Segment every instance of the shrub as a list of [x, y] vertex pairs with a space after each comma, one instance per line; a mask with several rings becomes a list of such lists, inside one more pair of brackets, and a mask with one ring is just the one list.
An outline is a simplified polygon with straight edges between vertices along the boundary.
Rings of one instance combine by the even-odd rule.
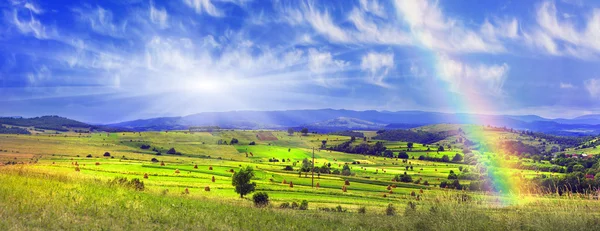
[[253, 201], [256, 207], [263, 207], [268, 205], [269, 203], [269, 197], [267, 193], [265, 192], [260, 192], [253, 194]]
[[93, 155], [89, 154], [85, 157], [90, 158], [92, 158], [92, 156]]
[[106, 157], [110, 157], [111, 156], [109, 152], [105, 152], [103, 156]]
[[177, 152], [176, 151], [174, 148], [170, 148], [167, 152], [167, 154], [181, 154]]
[[290, 203], [288, 202], [284, 202], [282, 203], [281, 203], [279, 207], [283, 209], [290, 208]]
[[283, 170], [289, 171], [293, 171], [294, 170], [293, 167], [288, 165], [289, 166], [286, 166]]
[[396, 214], [396, 210], [394, 206], [392, 204], [388, 204], [387, 208], [386, 209], [386, 215], [390, 216], [394, 216]]
[[303, 200], [300, 205], [299, 208], [301, 210], [307, 210], [308, 208], [308, 202], [307, 200]]
[[299, 206], [300, 205], [296, 202], [294, 202], [291, 204], [291, 208], [294, 209], [298, 208]]
[[152, 157], [151, 162], [159, 162], [159, 160], [155, 158], [153, 158]]
[[111, 180], [109, 180], [109, 184], [112, 185], [117, 185], [134, 189], [138, 191], [144, 191], [145, 187], [143, 181], [141, 181], [137, 178], [135, 178], [129, 181], [127, 178], [123, 177], [116, 177], [115, 179]]
[[248, 144], [250, 145], [255, 145], [256, 144], [255, 141], [253, 141]]
[[144, 144], [140, 146], [140, 148], [145, 150], [150, 148], [152, 146]]
[[359, 207], [357, 212], [363, 214], [367, 213], [366, 212], [366, 207], [362, 206], [363, 207]]

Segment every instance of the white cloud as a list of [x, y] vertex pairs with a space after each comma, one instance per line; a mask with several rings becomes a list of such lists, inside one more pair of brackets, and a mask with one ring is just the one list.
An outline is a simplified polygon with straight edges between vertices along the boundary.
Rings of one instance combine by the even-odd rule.
[[380, 17], [385, 18], [386, 18], [386, 14], [383, 6], [376, 0], [361, 0], [359, 1], [361, 9], [365, 11], [366, 12], [368, 12]]
[[19, 17], [17, 10], [14, 10], [13, 13], [12, 22], [16, 27], [19, 31], [20, 33], [25, 34], [32, 34], [35, 38], [40, 39], [44, 39], [48, 37], [48, 35], [46, 31], [47, 30], [45, 26], [38, 20], [32, 15], [30, 15], [29, 20], [21, 20]]
[[223, 16], [223, 12], [214, 6], [214, 5], [211, 0], [183, 0], [184, 3], [190, 7], [194, 9], [195, 9], [196, 13], [200, 14], [205, 13], [211, 16], [215, 17], [219, 17]]
[[508, 72], [510, 68], [506, 63], [499, 65], [487, 65], [481, 64], [474, 66], [455, 60], [445, 55], [441, 54], [438, 63], [438, 71], [440, 78], [449, 84], [451, 91], [459, 93], [474, 93], [498, 95], [502, 94], [502, 88]]
[[576, 87], [570, 83], [565, 83], [561, 82], [559, 85], [561, 89], [572, 89]]
[[26, 8], [30, 10], [32, 12], [36, 14], [40, 14], [43, 13], [43, 10], [38, 6], [33, 3], [29, 2], [27, 2], [24, 4], [24, 8]]
[[115, 22], [112, 11], [103, 8], [103, 7], [98, 6], [94, 9], [78, 8], [73, 9], [73, 13], [74, 12], [79, 14], [79, 19], [83, 22], [89, 24], [90, 28], [95, 32], [104, 35], [115, 37], [123, 37], [125, 33], [124, 33], [127, 26], [127, 19], [119, 23]]
[[166, 9], [156, 9], [152, 3], [150, 6], [150, 16], [151, 22], [152, 22], [158, 25], [162, 28], [164, 28], [168, 27], [167, 21], [169, 16], [166, 10]]
[[361, 69], [368, 72], [367, 82], [375, 85], [389, 88], [391, 86], [384, 82], [385, 79], [388, 75], [390, 70], [394, 68], [394, 54], [390, 52], [388, 53], [384, 53], [370, 52], [362, 57], [361, 64]]
[[310, 71], [314, 81], [318, 84], [325, 87], [337, 87], [342, 83], [334, 78], [333, 74], [340, 72], [350, 64], [342, 60], [335, 60], [330, 52], [321, 52], [316, 49], [312, 48], [308, 50], [308, 67]]
[[[498, 53], [506, 50], [500, 38], [518, 38], [515, 24], [517, 24], [516, 19], [511, 20], [509, 24], [496, 26], [487, 21], [484, 25], [483, 32], [485, 36], [481, 32], [470, 29], [461, 23], [461, 21], [444, 15], [437, 2], [423, 1], [410, 1], [396, 0], [394, 3], [399, 16], [410, 26], [411, 33], [416, 37], [416, 41], [421, 43], [424, 47], [438, 51], [457, 53]], [[502, 34], [509, 31], [508, 35]]]
[[[572, 21], [570, 16], [565, 17], [566, 13], [560, 14], [554, 3], [549, 1], [541, 3], [536, 10], [536, 18], [537, 26], [525, 36], [526, 40], [526, 44], [533, 48], [540, 49], [552, 55], [563, 55], [570, 56], [582, 59], [593, 59], [597, 58], [600, 51], [600, 21], [600, 9], [593, 9], [583, 21], [582, 25], [577, 25], [573, 19]], [[557, 16], [562, 14], [562, 17]]]
[[600, 98], [600, 79], [596, 78], [592, 79], [589, 79], [585, 81], [584, 80], [584, 85], [591, 97], [596, 98]]

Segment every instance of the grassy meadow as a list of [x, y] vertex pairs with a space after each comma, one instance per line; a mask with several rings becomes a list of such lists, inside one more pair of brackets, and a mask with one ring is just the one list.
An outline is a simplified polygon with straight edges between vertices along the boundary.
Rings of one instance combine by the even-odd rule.
[[[487, 193], [442, 189], [436, 185], [446, 180], [450, 171], [459, 172], [459, 168], [470, 168], [467, 164], [447, 163], [418, 160], [419, 155], [436, 156], [462, 154], [462, 147], [453, 143], [453, 149], [441, 152], [429, 151], [421, 144], [414, 144], [407, 160], [343, 153], [319, 149], [325, 139], [328, 146], [350, 141], [350, 137], [333, 135], [310, 134], [306, 136], [277, 131], [270, 131], [277, 140], [263, 141], [257, 138], [258, 131], [191, 132], [184, 131], [105, 133], [37, 133], [30, 135], [0, 135], [0, 163], [12, 162], [17, 163], [0, 167], [0, 230], [65, 229], [131, 229], [270, 230], [274, 229], [311, 230], [331, 229], [336, 230], [558, 230], [593, 230], [600, 225], [600, 202], [579, 196], [535, 195], [494, 195]], [[255, 208], [248, 194], [243, 200], [235, 193], [231, 181], [232, 172], [243, 166], [252, 166], [255, 171], [256, 192], [267, 192], [271, 203], [267, 208]], [[299, 173], [303, 158], [312, 159], [314, 148], [315, 167], [330, 164], [332, 169], [341, 170], [344, 164], [348, 164], [353, 174], [349, 176], [335, 174], [315, 173], [314, 182], [311, 173]], [[138, 191], [108, 182], [119, 177], [143, 180], [144, 190]], [[528, 179], [541, 173], [531, 170], [508, 169], [501, 169], [508, 178], [517, 172]], [[309, 202], [308, 210], [279, 208], [282, 203], [300, 203], [303, 199]], [[407, 148], [407, 142], [385, 142], [386, 147], [396, 153]], [[393, 177], [406, 173], [419, 183], [392, 182]], [[494, 157], [494, 153], [478, 153], [482, 162]], [[515, 203], [503, 204], [503, 197], [516, 197]], [[390, 203], [395, 209], [395, 216], [386, 216]], [[507, 139], [507, 134], [489, 132], [489, 135]], [[234, 138], [240, 142], [234, 145], [224, 145], [223, 141], [229, 142]], [[166, 154], [171, 147], [180, 154]], [[150, 145], [149, 149], [141, 149], [141, 145]], [[283, 170], [287, 166], [293, 167], [293, 171]], [[445, 145], [453, 140], [439, 141]], [[468, 180], [460, 181], [468, 185]]]

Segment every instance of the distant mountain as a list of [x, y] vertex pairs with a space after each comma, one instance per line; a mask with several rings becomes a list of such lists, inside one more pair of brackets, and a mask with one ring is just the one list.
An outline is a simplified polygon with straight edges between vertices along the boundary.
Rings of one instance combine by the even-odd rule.
[[40, 117], [27, 118], [19, 117], [0, 117], [0, 124], [10, 125], [22, 127], [33, 127], [37, 129], [51, 130], [58, 131], [81, 130], [114, 130], [114, 128], [106, 128], [102, 126], [97, 126], [66, 118], [57, 116], [42, 116]]
[[447, 123], [448, 124], [476, 124], [552, 133], [573, 135], [594, 134], [600, 133], [600, 127], [595, 125], [600, 124], [600, 116], [589, 115], [572, 119], [549, 119], [534, 115], [486, 115], [462, 113], [448, 113], [417, 111], [399, 111], [395, 112], [370, 110], [364, 111], [325, 109], [312, 109], [311, 110], [255, 111], [207, 112], [180, 117], [167, 117], [129, 121], [120, 123], [106, 125], [111, 127], [126, 128], [136, 130], [156, 130], [185, 129], [191, 126], [219, 126], [225, 128], [256, 129], [281, 129], [304, 126], [313, 128], [314, 131], [321, 130], [336, 130], [359, 129], [376, 130], [384, 127], [388, 129], [409, 128], [424, 125]]

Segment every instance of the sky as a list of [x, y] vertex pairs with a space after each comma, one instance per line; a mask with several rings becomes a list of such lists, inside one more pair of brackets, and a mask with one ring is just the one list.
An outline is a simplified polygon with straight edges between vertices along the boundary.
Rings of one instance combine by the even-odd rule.
[[71, 1], [38, 1], [4, 0], [0, 4], [0, 116], [25, 116], [58, 115], [93, 123], [109, 123], [144, 118], [185, 115], [202, 112], [245, 110], [275, 110], [328, 108], [362, 110], [415, 110], [493, 114], [534, 114], [550, 118], [570, 118], [585, 114], [600, 113], [600, 1], [572, 0], [544, 1], [481, 1], [477, 0], [443, 1], [392, 0], [388, 1], [352, 0], [337, 1], [189, 0], [154, 1], [140, 0]]

